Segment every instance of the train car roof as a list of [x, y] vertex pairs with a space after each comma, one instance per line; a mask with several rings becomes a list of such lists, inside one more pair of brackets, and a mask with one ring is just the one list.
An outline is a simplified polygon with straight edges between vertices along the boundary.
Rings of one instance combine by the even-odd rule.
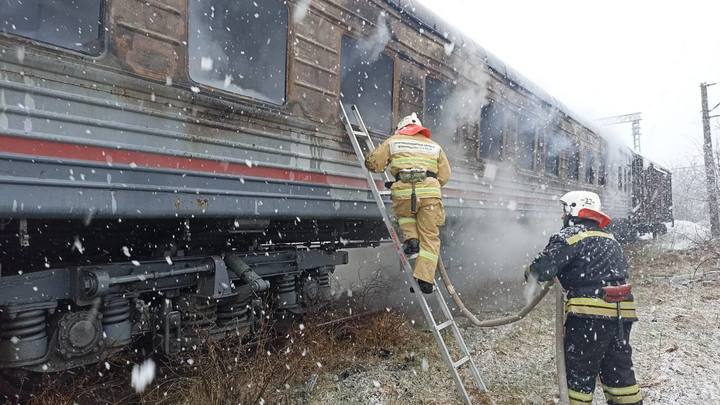
[[438, 16], [417, 0], [385, 0], [385, 2], [417, 26], [438, 36], [448, 42], [458, 45], [471, 45], [473, 50], [478, 53], [488, 66], [514, 84], [525, 89], [549, 105], [556, 108], [589, 130], [600, 135], [597, 125], [575, 113], [557, 99], [497, 57]]
[[[383, 0], [388, 4], [415, 25], [424, 30], [434, 34], [447, 42], [463, 45], [470, 44], [474, 52], [477, 52], [488, 66], [514, 84], [525, 89], [549, 105], [556, 108], [569, 117], [587, 129], [607, 140], [606, 136], [602, 134], [597, 124], [574, 112], [542, 88], [524, 76], [473, 40], [438, 16], [417, 0]], [[637, 154], [630, 147], [625, 146], [626, 151], [632, 155]], [[670, 171], [654, 162], [654, 167], [659, 167], [668, 172]], [[648, 160], [644, 155], [643, 160]]]

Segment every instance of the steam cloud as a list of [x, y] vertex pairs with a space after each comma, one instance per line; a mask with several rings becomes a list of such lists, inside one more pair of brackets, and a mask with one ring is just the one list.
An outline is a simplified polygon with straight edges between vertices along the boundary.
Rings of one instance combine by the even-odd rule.
[[292, 19], [295, 24], [301, 24], [305, 17], [306, 17], [312, 0], [299, 0], [295, 6], [295, 8], [293, 12]]
[[388, 26], [386, 14], [381, 11], [376, 21], [376, 27], [371, 36], [364, 38], [359, 41], [359, 46], [367, 58], [366, 62], [372, 63], [378, 60], [379, 56], [383, 51], [391, 38], [391, 33]]

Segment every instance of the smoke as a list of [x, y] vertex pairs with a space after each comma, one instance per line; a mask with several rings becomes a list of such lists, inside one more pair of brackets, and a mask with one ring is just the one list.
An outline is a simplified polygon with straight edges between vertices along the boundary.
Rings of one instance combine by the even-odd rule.
[[528, 277], [528, 280], [523, 290], [523, 295], [525, 300], [525, 304], [528, 305], [537, 294], [539, 289], [539, 285], [536, 278], [532, 275]]
[[306, 17], [312, 0], [299, 0], [295, 6], [294, 11], [293, 9], [292, 19], [295, 24], [301, 24], [305, 17]]
[[365, 57], [363, 62], [372, 63], [378, 60], [391, 38], [391, 33], [389, 29], [385, 12], [381, 12], [378, 16], [376, 22], [376, 28], [370, 36], [359, 41], [359, 46]]
[[[490, 216], [497, 219], [479, 218], [475, 219], [461, 218], [449, 218], [448, 224], [440, 231], [443, 237], [442, 258], [455, 287], [468, 307], [475, 313], [498, 309], [510, 311], [522, 305], [536, 293], [532, 280], [523, 288], [523, 276], [525, 268], [545, 245], [550, 235], [559, 229], [561, 224], [560, 218], [545, 220], [518, 221], [518, 215], [511, 209], [504, 207]], [[369, 309], [380, 309], [391, 307], [412, 313], [415, 322], [422, 322], [422, 315], [416, 312], [418, 308], [415, 298], [409, 291], [409, 287], [395, 251], [389, 244], [379, 248], [351, 249], [349, 265], [337, 267], [334, 276], [334, 295], [339, 299], [351, 299]], [[352, 296], [348, 298], [348, 291], [353, 291]]]

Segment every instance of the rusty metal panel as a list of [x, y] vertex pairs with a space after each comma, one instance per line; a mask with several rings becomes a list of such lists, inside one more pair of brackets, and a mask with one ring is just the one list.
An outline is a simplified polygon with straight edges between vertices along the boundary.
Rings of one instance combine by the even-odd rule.
[[342, 31], [314, 11], [314, 5], [311, 4], [302, 19], [293, 21], [292, 30], [292, 59], [290, 65], [290, 88], [288, 99], [295, 112], [309, 119], [322, 122], [331, 122], [336, 120], [337, 102], [339, 98], [339, 66], [340, 62], [339, 45]]
[[400, 60], [396, 62], [400, 78], [398, 97], [398, 117], [403, 117], [415, 112], [422, 116], [424, 109], [424, 74], [411, 64], [405, 61]]
[[186, 47], [185, 43], [187, 36], [187, 14], [186, 3], [180, 0], [150, 0], [146, 1], [132, 0], [119, 0], [110, 2], [111, 26], [113, 49], [119, 63], [133, 73], [152, 79], [165, 81], [167, 77], [176, 78], [185, 76]]

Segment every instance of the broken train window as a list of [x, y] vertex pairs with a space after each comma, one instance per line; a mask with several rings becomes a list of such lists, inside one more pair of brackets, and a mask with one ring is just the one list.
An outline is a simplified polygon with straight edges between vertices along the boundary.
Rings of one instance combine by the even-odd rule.
[[190, 0], [189, 5], [188, 55], [190, 77], [195, 81], [219, 89], [276, 104], [283, 104], [285, 99], [288, 22], [288, 7], [285, 0], [246, 1], [228, 0]]
[[0, 5], [0, 33], [17, 35], [41, 42], [91, 55], [99, 55], [104, 48], [103, 8], [104, 0], [1, 0]]
[[534, 170], [535, 164], [535, 154], [536, 128], [537, 119], [534, 117], [525, 113], [521, 112], [519, 119], [517, 136], [515, 148], [516, 152], [516, 162], [518, 167], [527, 170]]
[[568, 146], [569, 142], [566, 136], [549, 127], [546, 133], [547, 138], [545, 144], [546, 148], [545, 163], [545, 173], [555, 176], [560, 176], [560, 163], [562, 151]]
[[492, 100], [486, 105], [481, 108], [480, 129], [480, 149], [479, 153], [481, 158], [493, 160], [498, 160], [502, 159], [503, 151], [503, 142], [505, 134], [505, 126], [506, 108]]
[[453, 142], [455, 129], [450, 108], [446, 105], [453, 89], [451, 82], [440, 80], [427, 76], [425, 83], [425, 103], [423, 119], [423, 124], [432, 131], [433, 139], [442, 145], [447, 146]]
[[341, 95], [343, 104], [348, 108], [353, 104], [357, 105], [368, 128], [379, 132], [388, 133], [392, 130], [392, 95], [394, 62], [392, 58], [384, 53], [378, 45], [371, 41], [359, 41], [343, 35], [342, 41], [341, 64], [342, 68], [341, 87]]
[[603, 153], [600, 158], [599, 162], [598, 177], [598, 184], [601, 186], [605, 186], [607, 181], [607, 160], [608, 158], [606, 153]]
[[575, 141], [570, 141], [566, 152], [567, 154], [567, 178], [574, 180], [579, 180], [580, 168], [580, 151], [579, 146]]
[[587, 151], [585, 161], [585, 182], [589, 184], [594, 184], [595, 180], [594, 161], [594, 155], [592, 151]]

